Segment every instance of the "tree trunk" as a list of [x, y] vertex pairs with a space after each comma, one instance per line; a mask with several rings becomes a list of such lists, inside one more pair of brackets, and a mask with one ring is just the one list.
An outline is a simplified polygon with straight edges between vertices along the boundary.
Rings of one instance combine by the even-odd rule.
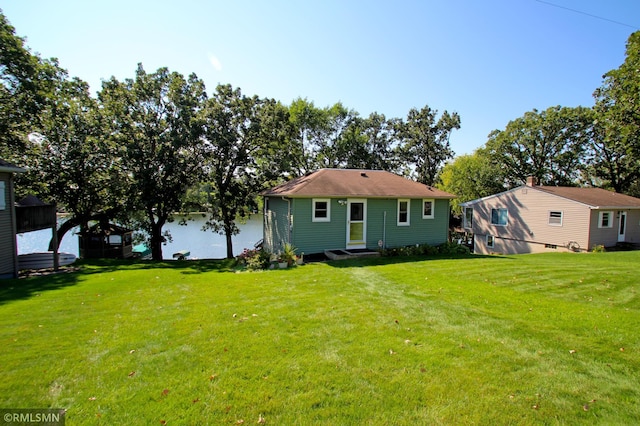
[[233, 252], [232, 237], [232, 233], [226, 226], [225, 228], [226, 245], [227, 251], [227, 258], [230, 259], [234, 258]]
[[162, 244], [165, 240], [162, 234], [162, 230], [165, 220], [158, 218], [159, 219], [155, 222], [152, 221], [151, 229], [150, 242], [150, 247], [152, 255], [152, 259], [160, 261], [163, 260]]
[[[56, 252], [57, 251], [64, 235], [70, 230], [77, 226], [81, 224], [82, 220], [73, 216], [61, 224], [60, 228], [57, 231], [57, 247], [55, 247]], [[50, 241], [48, 251], [54, 251], [54, 241], [53, 237]]]

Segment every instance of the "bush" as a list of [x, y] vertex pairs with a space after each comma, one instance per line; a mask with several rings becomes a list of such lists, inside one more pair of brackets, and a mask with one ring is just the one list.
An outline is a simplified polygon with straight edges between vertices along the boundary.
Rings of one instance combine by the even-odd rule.
[[603, 245], [594, 245], [592, 249], [592, 253], [601, 253], [606, 252], [605, 246]]
[[455, 255], [459, 254], [464, 255], [470, 254], [470, 249], [466, 246], [451, 242], [447, 242], [438, 246], [438, 250], [440, 254], [449, 255]]
[[237, 257], [238, 263], [245, 266], [247, 270], [258, 270], [267, 269], [270, 263], [271, 253], [270, 253], [263, 249], [244, 249], [242, 253]]
[[391, 257], [398, 256], [423, 256], [421, 255], [431, 256], [440, 254], [449, 255], [459, 254], [463, 255], [470, 254], [470, 250], [467, 246], [449, 242], [436, 246], [431, 246], [427, 244], [424, 244], [412, 246], [406, 246], [390, 248], [382, 250], [381, 255]]

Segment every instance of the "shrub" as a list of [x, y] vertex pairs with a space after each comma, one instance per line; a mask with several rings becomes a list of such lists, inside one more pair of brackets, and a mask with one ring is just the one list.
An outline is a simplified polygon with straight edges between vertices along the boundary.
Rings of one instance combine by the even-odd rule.
[[272, 254], [263, 249], [244, 249], [242, 253], [237, 257], [238, 262], [246, 267], [247, 270], [258, 270], [267, 269], [269, 266], [271, 255]]
[[465, 255], [471, 253], [467, 246], [449, 242], [436, 246], [431, 246], [427, 244], [389, 248], [382, 250], [381, 255], [390, 257], [399, 256], [423, 256], [421, 255], [431, 256], [439, 254], [449, 255], [460, 254]]
[[601, 253], [606, 252], [605, 246], [603, 245], [594, 245], [592, 249], [592, 252], [595, 253]]
[[470, 254], [470, 249], [466, 246], [451, 242], [447, 242], [442, 244], [438, 246], [438, 253], [446, 255], [452, 255], [461, 254], [463, 255]]

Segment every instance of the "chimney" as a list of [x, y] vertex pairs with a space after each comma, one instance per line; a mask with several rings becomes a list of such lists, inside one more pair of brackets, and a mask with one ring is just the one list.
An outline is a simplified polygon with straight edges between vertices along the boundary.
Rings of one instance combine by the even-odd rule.
[[530, 187], [532, 187], [536, 186], [537, 183], [537, 179], [533, 176], [528, 176], [526, 181], [526, 185]]

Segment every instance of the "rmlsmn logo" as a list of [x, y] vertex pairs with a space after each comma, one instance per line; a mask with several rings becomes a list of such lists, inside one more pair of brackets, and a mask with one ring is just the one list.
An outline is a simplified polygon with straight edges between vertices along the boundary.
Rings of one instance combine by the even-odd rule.
[[35, 426], [65, 426], [65, 410], [61, 409], [0, 409], [0, 426], [20, 426], [24, 425]]

